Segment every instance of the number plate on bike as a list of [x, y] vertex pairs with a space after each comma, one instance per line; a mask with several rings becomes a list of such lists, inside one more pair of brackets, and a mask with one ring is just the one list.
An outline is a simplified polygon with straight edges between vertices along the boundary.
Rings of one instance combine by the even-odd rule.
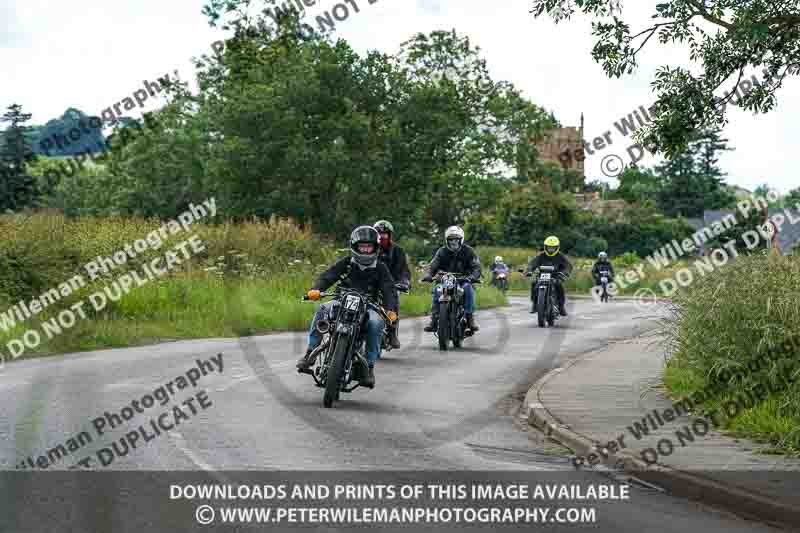
[[606, 283], [608, 282], [608, 278], [606, 277], [602, 277], [601, 280], [601, 282]]
[[345, 301], [345, 308], [349, 310], [358, 310], [360, 300], [357, 296], [349, 295]]
[[540, 279], [543, 280], [550, 280], [551, 278], [551, 274], [549, 273], [541, 273], [540, 275]]

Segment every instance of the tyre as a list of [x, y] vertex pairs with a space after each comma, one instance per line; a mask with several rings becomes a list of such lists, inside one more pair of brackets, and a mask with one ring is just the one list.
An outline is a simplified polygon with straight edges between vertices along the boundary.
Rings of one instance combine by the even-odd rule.
[[339, 337], [336, 343], [335, 350], [332, 362], [328, 369], [323, 400], [323, 404], [326, 409], [332, 407], [334, 401], [339, 399], [340, 383], [345, 364], [345, 360], [348, 354], [349, 337]]
[[555, 323], [556, 319], [557, 309], [557, 303], [551, 294], [550, 303], [548, 307], [547, 318], [547, 322], [548, 326], [553, 327]]
[[464, 333], [464, 321], [463, 317], [457, 317], [456, 319], [454, 316], [453, 322], [451, 326], [452, 336], [452, 341], [455, 348], [459, 348], [462, 346], [462, 342]]
[[541, 288], [538, 295], [537, 300], [537, 318], [539, 327], [545, 327], [545, 323], [547, 310], [547, 304], [549, 300], [546, 288]]
[[450, 325], [451, 319], [449, 305], [448, 303], [439, 303], [440, 307], [438, 327], [438, 333], [439, 349], [443, 351], [447, 351], [449, 343], [451, 330]]

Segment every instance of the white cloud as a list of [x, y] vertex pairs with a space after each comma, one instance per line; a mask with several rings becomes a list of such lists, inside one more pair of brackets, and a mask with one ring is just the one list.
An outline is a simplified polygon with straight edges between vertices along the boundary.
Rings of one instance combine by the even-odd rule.
[[[662, 65], [687, 65], [684, 48], [660, 46], [652, 39], [636, 76], [610, 80], [591, 56], [592, 38], [590, 20], [579, 16], [557, 26], [549, 19], [533, 19], [528, 1], [490, 2], [483, 0], [422, 0], [401, 2], [385, 0], [355, 0], [360, 10], [338, 25], [337, 33], [361, 52], [371, 49], [393, 52], [414, 33], [454, 28], [481, 48], [494, 78], [511, 80], [533, 102], [554, 112], [565, 125], [578, 125], [581, 112], [585, 114], [587, 140], [611, 130], [613, 146], [587, 160], [587, 178], [601, 178], [600, 163], [604, 154], [614, 152], [628, 160], [625, 149], [631, 142], [618, 133], [612, 124], [641, 105], [647, 106], [655, 100], [649, 87], [656, 69]], [[189, 58], [209, 52], [210, 43], [221, 37], [221, 30], [210, 28], [201, 12], [204, 0], [140, 0], [130, 3], [85, 0], [77, 11], [73, 5], [41, 0], [7, 0], [0, 9], [0, 19], [13, 21], [14, 30], [0, 35], [0, 59], [13, 82], [0, 84], [0, 106], [21, 103], [40, 123], [61, 114], [70, 105], [95, 114], [135, 91], [145, 79], [151, 80], [177, 68], [186, 79], [193, 73]], [[783, 191], [800, 185], [791, 162], [794, 137], [792, 117], [797, 116], [799, 83], [795, 77], [780, 91], [778, 105], [770, 114], [755, 116], [735, 108], [730, 114], [731, 121], [725, 131], [736, 151], [722, 156], [721, 162], [730, 182], [751, 188], [766, 181]], [[648, 24], [653, 5], [647, 2], [629, 2], [625, 8], [625, 18], [634, 30]], [[339, 2], [330, 0], [308, 9], [312, 17], [331, 8]], [[650, 165], [655, 161], [648, 156], [639, 164]], [[159, 103], [151, 100], [146, 109], [158, 107]]]

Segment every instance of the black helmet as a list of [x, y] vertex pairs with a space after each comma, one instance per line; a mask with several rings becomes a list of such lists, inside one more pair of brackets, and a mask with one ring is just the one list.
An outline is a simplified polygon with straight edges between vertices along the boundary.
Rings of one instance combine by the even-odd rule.
[[[350, 239], [350, 250], [352, 259], [360, 265], [365, 267], [372, 266], [376, 263], [378, 255], [379, 236], [377, 230], [369, 226], [359, 226], [352, 231]], [[367, 243], [372, 244], [372, 253], [363, 253], [359, 251], [359, 244], [364, 244]]]

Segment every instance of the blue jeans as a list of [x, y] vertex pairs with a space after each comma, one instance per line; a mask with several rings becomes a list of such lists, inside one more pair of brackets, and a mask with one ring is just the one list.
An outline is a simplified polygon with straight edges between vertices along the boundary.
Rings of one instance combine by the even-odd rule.
[[[384, 321], [376, 311], [369, 309], [368, 314], [366, 341], [367, 355], [369, 366], [372, 367], [380, 356], [381, 352], [381, 343], [384, 331]], [[316, 348], [322, 340], [322, 335], [316, 329], [317, 321], [327, 314], [329, 307], [333, 302], [327, 302], [318, 308], [310, 327], [309, 334], [309, 348], [312, 349]]]
[[[468, 282], [465, 281], [460, 283], [461, 286], [464, 290], [464, 308], [465, 314], [471, 314], [474, 312], [475, 300], [475, 295], [473, 286]], [[438, 306], [439, 302], [439, 295], [436, 289], [438, 285], [434, 284], [432, 291], [432, 304], [435, 310]]]

